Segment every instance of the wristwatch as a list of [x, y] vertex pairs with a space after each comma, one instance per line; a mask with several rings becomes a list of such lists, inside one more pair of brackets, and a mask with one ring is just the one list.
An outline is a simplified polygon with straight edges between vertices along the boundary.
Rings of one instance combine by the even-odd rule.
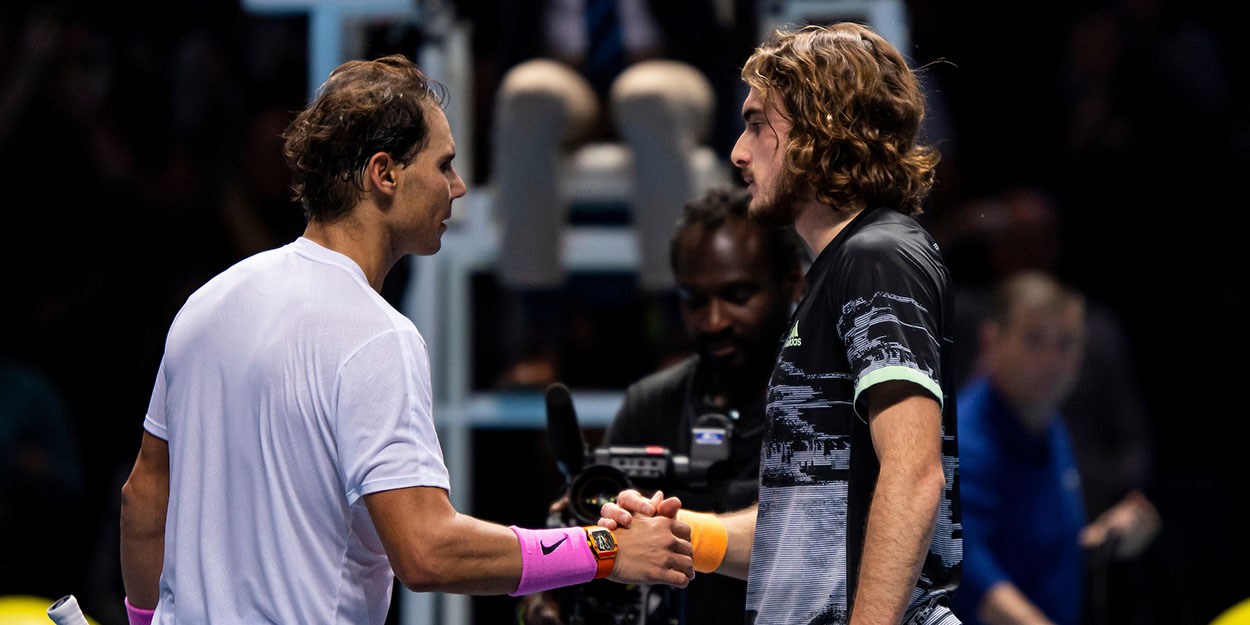
[[617, 544], [613, 532], [601, 526], [584, 526], [589, 546], [597, 561], [597, 571], [594, 579], [602, 579], [608, 577], [613, 568], [617, 551]]

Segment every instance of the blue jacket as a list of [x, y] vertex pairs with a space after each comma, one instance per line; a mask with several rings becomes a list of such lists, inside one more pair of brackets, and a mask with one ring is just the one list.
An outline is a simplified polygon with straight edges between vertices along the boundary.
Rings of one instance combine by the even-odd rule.
[[1066, 426], [1056, 414], [1044, 436], [1040, 438], [1026, 431], [1003, 398], [991, 386], [987, 379], [979, 378], [958, 393], [960, 477], [964, 536], [963, 582], [954, 598], [955, 613], [966, 623], [975, 624], [977, 608], [987, 590], [998, 581], [1008, 580], [1058, 625], [1079, 625], [1083, 605], [1084, 559], [1077, 537], [1085, 522], [1080, 480]]

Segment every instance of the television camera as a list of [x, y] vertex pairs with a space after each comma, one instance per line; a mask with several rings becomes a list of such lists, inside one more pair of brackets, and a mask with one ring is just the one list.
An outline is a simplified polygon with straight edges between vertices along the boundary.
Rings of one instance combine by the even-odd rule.
[[[597, 523], [602, 504], [615, 501], [619, 491], [630, 488], [650, 490], [696, 489], [707, 485], [709, 471], [718, 463], [730, 458], [733, 423], [728, 416], [710, 412], [697, 418], [692, 428], [690, 455], [679, 455], [662, 446], [603, 446], [589, 452], [567, 387], [557, 382], [546, 389], [547, 428], [550, 444], [559, 469], [564, 476], [568, 505], [550, 517], [551, 526], [592, 525]], [[565, 625], [642, 625], [650, 623], [681, 625], [684, 621], [684, 593], [668, 586], [622, 585], [602, 580], [552, 593], [560, 605]]]

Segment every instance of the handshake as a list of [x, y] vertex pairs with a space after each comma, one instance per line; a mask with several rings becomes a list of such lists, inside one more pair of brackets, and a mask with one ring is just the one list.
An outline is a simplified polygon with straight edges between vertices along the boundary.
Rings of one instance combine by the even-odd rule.
[[618, 545], [617, 560], [609, 579], [628, 584], [663, 584], [684, 588], [694, 576], [695, 567], [690, 525], [677, 517], [682, 503], [675, 497], [664, 498], [663, 493], [658, 491], [649, 500], [633, 489], [620, 492], [615, 503], [603, 503], [599, 525], [615, 532]]
[[[681, 503], [676, 497], [665, 498], [660, 491], [648, 499], [632, 489], [626, 489], [618, 495], [606, 495], [607, 491], [600, 492], [601, 509], [605, 516], [599, 520], [598, 531], [614, 530], [617, 543], [616, 561], [608, 578], [621, 584], [604, 584], [596, 582], [527, 595], [521, 605], [521, 622], [537, 625], [582, 625], [593, 623], [608, 625], [631, 625], [647, 622], [670, 622], [672, 616], [684, 614], [683, 603], [673, 603], [676, 589], [684, 589], [694, 576], [694, 552], [689, 524], [676, 519]], [[569, 520], [570, 501], [567, 495], [552, 506], [552, 523]], [[574, 516], [577, 522], [593, 522], [588, 501], [581, 513]]]
[[[568, 512], [579, 523], [593, 523], [594, 505], [600, 504], [598, 525], [616, 531], [616, 553], [609, 579], [628, 584], [664, 584], [684, 589], [696, 572], [715, 571], [724, 557], [726, 541], [724, 526], [714, 516], [681, 511], [681, 501], [675, 497], [665, 498], [659, 489], [650, 499], [629, 487], [629, 477], [616, 464], [660, 475], [668, 473], [674, 464], [688, 468], [686, 472], [696, 477], [705, 475], [708, 466], [727, 456], [727, 448], [719, 444], [695, 460], [650, 454], [613, 454], [609, 448], [600, 463], [588, 467], [586, 447], [567, 386], [553, 383], [546, 391], [548, 433], [557, 465], [567, 479], [568, 491], [565, 498], [553, 507], [553, 512]], [[716, 440], [728, 440], [724, 423]]]

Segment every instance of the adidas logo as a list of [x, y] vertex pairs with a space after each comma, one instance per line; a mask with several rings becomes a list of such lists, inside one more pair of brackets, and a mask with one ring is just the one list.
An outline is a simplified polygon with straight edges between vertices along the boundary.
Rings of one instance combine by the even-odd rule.
[[801, 346], [802, 342], [801, 338], [798, 335], [798, 325], [797, 321], [792, 328], [784, 344], [784, 348]]

